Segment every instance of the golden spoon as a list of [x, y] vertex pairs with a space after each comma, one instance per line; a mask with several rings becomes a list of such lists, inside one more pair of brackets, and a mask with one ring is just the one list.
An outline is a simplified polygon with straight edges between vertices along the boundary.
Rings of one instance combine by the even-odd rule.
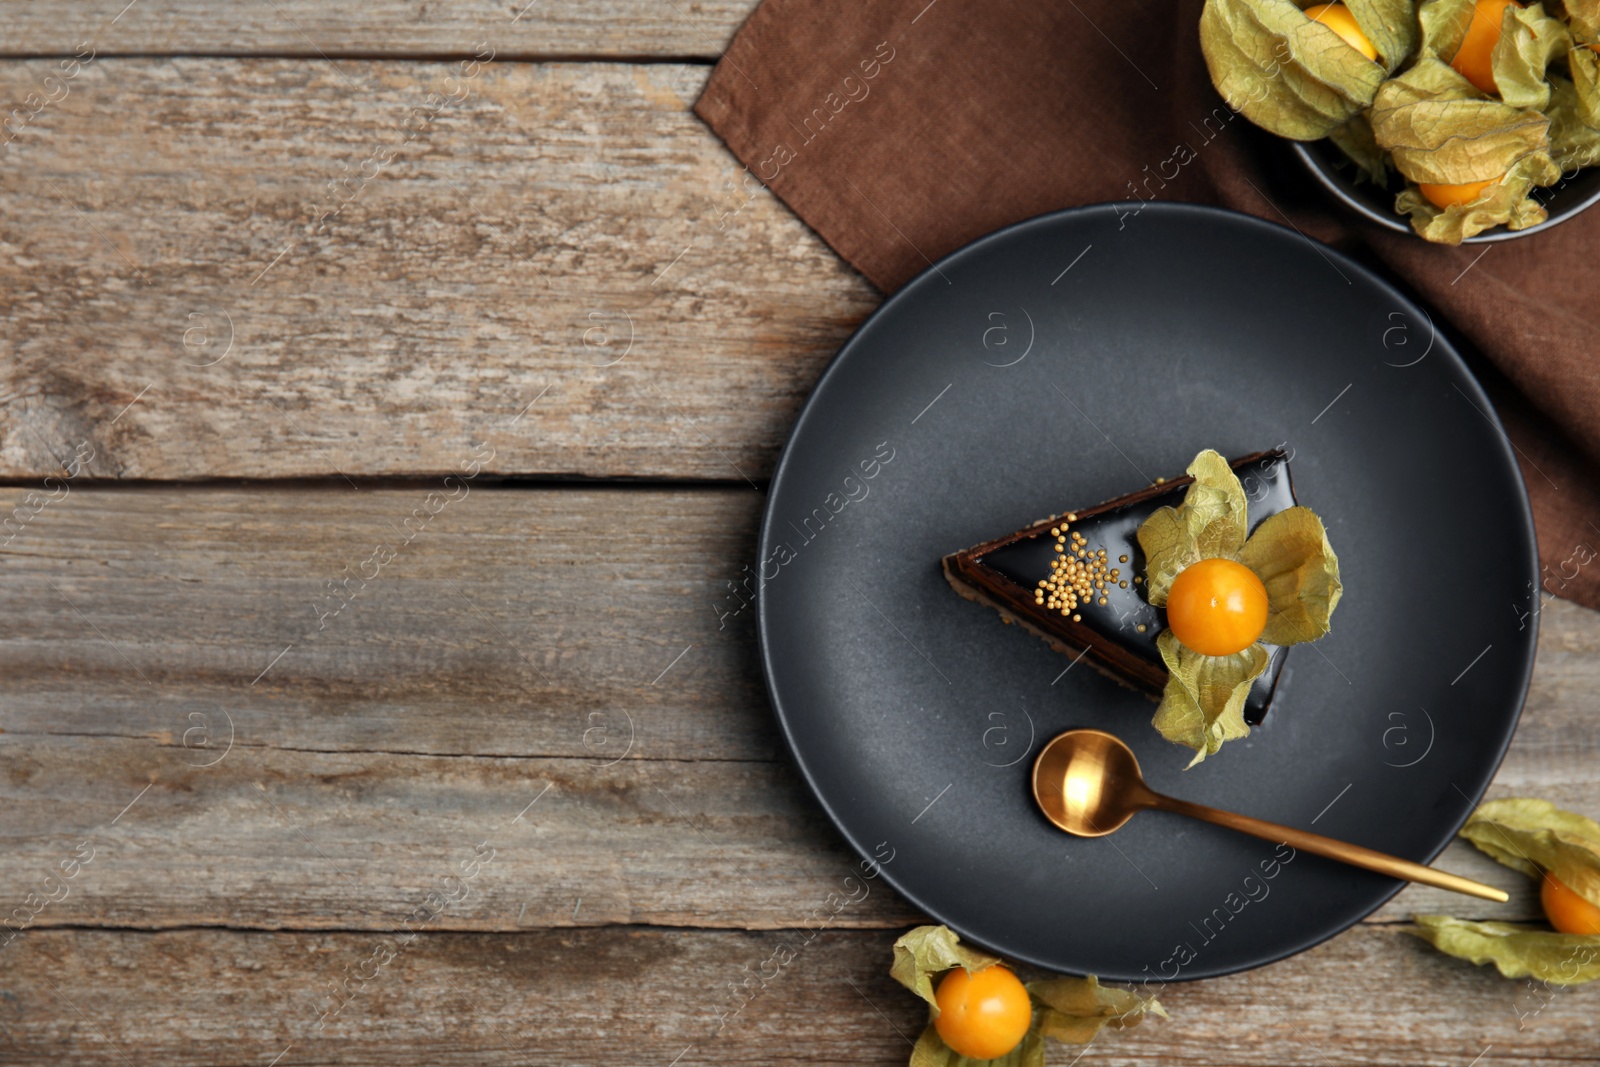
[[1158, 794], [1145, 785], [1135, 754], [1117, 738], [1100, 730], [1080, 729], [1062, 733], [1044, 747], [1033, 766], [1033, 793], [1042, 811], [1053, 824], [1075, 836], [1100, 837], [1118, 830], [1139, 810], [1156, 809], [1181, 814], [1390, 876], [1500, 902], [1508, 901], [1508, 894], [1496, 888], [1380, 852], [1320, 835]]

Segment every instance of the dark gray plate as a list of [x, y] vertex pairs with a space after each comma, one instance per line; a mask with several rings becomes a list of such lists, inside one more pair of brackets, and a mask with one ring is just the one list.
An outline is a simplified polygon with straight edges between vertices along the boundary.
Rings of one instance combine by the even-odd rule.
[[[942, 260], [885, 303], [838, 354], [802, 411], [774, 477], [761, 536], [760, 645], [771, 697], [797, 763], [837, 827], [906, 899], [968, 938], [1016, 961], [1119, 980], [1203, 978], [1263, 964], [1305, 949], [1357, 922], [1400, 888], [1399, 882], [1303, 854], [1275, 863], [1273, 845], [1164, 813], [1144, 813], [1108, 839], [1074, 840], [1047, 824], [1028, 795], [1030, 760], [1050, 737], [1073, 726], [1106, 728], [1133, 745], [1154, 788], [1427, 862], [1448, 843], [1494, 774], [1518, 719], [1534, 658], [1536, 550], [1528, 505], [1513, 453], [1481, 389], [1423, 311], [1355, 262], [1278, 226], [1213, 208], [1155, 203], [1093, 206], [1040, 217], [988, 236]], [[1154, 705], [955, 594], [939, 572], [943, 554], [1176, 474], [1205, 446], [1231, 456], [1284, 446], [1301, 501], [1322, 515], [1341, 562], [1346, 591], [1328, 638], [1293, 651], [1268, 723], [1197, 767], [1149, 727]]]

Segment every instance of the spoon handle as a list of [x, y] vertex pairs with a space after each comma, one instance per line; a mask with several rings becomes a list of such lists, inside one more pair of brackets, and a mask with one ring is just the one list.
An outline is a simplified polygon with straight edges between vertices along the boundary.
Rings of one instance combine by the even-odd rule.
[[1154, 793], [1155, 807], [1233, 829], [1268, 841], [1286, 843], [1296, 849], [1367, 869], [1399, 879], [1419, 883], [1499, 902], [1507, 902], [1508, 894], [1501, 890], [1478, 882], [1384, 853], [1346, 842], [1258, 819]]

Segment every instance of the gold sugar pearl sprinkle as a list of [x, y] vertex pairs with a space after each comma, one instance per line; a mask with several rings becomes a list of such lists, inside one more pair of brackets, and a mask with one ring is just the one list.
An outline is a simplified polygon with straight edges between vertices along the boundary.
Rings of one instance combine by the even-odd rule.
[[1070, 513], [1067, 515], [1067, 519], [1069, 522], [1076, 521], [1078, 517], [1076, 513]]
[[1129, 556], [1125, 554], [1119, 556], [1119, 562], [1124, 563], [1129, 562]]
[[1076, 615], [1076, 614], [1072, 616], [1072, 622], [1081, 622], [1081, 615]]
[[1106, 595], [1108, 582], [1114, 589], [1121, 573], [1110, 569], [1108, 551], [1103, 548], [1092, 548], [1081, 534], [1067, 530], [1063, 523], [1056, 526], [1056, 558], [1052, 559], [1050, 576], [1039, 584], [1036, 601], [1065, 616], [1082, 620], [1076, 609], [1083, 603], [1109, 604]]
[[1138, 576], [1136, 575], [1133, 580], [1135, 584], [1142, 584], [1143, 581], [1142, 576]]
[[1147, 631], [1147, 625], [1142, 623], [1136, 625], [1137, 632], [1143, 633]]

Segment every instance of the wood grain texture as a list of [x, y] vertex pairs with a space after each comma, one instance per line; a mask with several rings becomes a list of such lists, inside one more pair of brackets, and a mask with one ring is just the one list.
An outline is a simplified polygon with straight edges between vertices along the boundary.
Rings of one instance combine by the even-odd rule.
[[[855, 865], [779, 753], [756, 666], [749, 613], [726, 622], [712, 605], [752, 545], [760, 498], [748, 489], [473, 489], [449, 502], [406, 542], [433, 489], [78, 489], [42, 509], [4, 550], [0, 651], [10, 684], [0, 699], [0, 747], [8, 772], [0, 884], [49, 870], [86, 833], [106, 846], [70, 899], [38, 922], [390, 927], [413, 908], [421, 883], [448, 876], [484, 839], [502, 852], [481, 880], [485, 909], [440, 919], [465, 928], [645, 922], [679, 925], [775, 926], [801, 923]], [[912, 912], [881, 890], [841, 922], [903, 922]], [[329, 580], [364, 572], [378, 545], [395, 551], [371, 581], [348, 585], [347, 600], [327, 593]], [[26, 492], [4, 490], [13, 511]]]
[[319, 56], [470, 54], [478, 42], [488, 41], [507, 56], [670, 57], [715, 59], [755, 4], [754, 0], [478, 0], [448, 3], [417, 3], [404, 0], [321, 3], [310, 0], [247, 0], [221, 5], [203, 0], [68, 0], [49, 4], [18, 0], [0, 1], [0, 22], [7, 30], [0, 42], [0, 56], [68, 55], [84, 40], [106, 54], [270, 55]]
[[[516, 1064], [539, 1067], [579, 1063], [903, 1065], [926, 1016], [920, 1002], [887, 977], [893, 932], [747, 933], [610, 928], [514, 935], [424, 934], [411, 941], [348, 933], [285, 934], [195, 930], [147, 933], [72, 930], [32, 932], [8, 948], [0, 976], [0, 1054], [15, 1063], [220, 1065], [309, 1064], [395, 1065]], [[1084, 1053], [1085, 1061], [1151, 1067], [1179, 1065], [1517, 1067], [1595, 1063], [1595, 989], [1550, 993], [1441, 956], [1392, 928], [1367, 926], [1277, 965], [1250, 973], [1159, 990], [1171, 1018], [1104, 1035]], [[1084, 1050], [1054, 1044], [1049, 1062], [1065, 1065]], [[768, 963], [785, 944], [798, 954], [784, 969]], [[345, 981], [347, 1003], [334, 1014], [333, 988]]]
[[585, 759], [773, 760], [780, 749], [756, 661], [751, 610], [732, 615], [728, 584], [752, 558], [762, 496], [749, 489], [569, 488], [519, 489], [456, 478], [391, 489], [313, 487], [75, 489], [31, 515], [28, 490], [0, 489], [0, 519], [11, 517], [13, 532], [0, 531], [1, 726], [11, 733], [123, 736], [181, 748], [191, 713], [208, 716], [216, 733], [232, 714], [240, 746], [308, 750]]
[[[36, 925], [389, 929], [484, 840], [499, 851], [477, 886], [479, 906], [440, 917], [438, 928], [473, 930], [618, 923], [774, 928], [803, 924], [856, 864], [783, 757], [760, 683], [749, 613], [724, 620], [713, 605], [750, 549], [761, 498], [747, 489], [472, 488], [464, 481], [406, 544], [401, 536], [426, 514], [431, 488], [75, 488], [43, 507], [0, 550], [0, 757], [0, 882], [26, 892], [82, 839], [101, 849], [68, 899], [41, 912]], [[1600, 615], [1556, 601], [1545, 609], [1535, 687], [1494, 795], [1540, 795], [1577, 810], [1600, 811], [1593, 725], [1600, 682]], [[1408, 889], [1373, 918], [1393, 922], [1417, 912], [1536, 917], [1527, 880], [1455, 845], [1443, 865], [1516, 891], [1509, 912], [1428, 890]], [[838, 924], [895, 927], [916, 916], [879, 884]], [[387, 545], [395, 556], [343, 603], [326, 589]], [[29, 491], [0, 489], [0, 514], [15, 514]]]
[[[62, 896], [30, 919], [33, 926], [79, 925], [160, 928], [215, 925], [248, 928], [399, 930], [432, 893], [455, 894], [474, 865], [470, 900], [427, 921], [429, 929], [491, 930], [640, 923], [693, 927], [904, 926], [918, 914], [863, 871], [784, 764], [628, 759], [608, 767], [598, 760], [445, 757], [314, 753], [237, 746], [213, 767], [193, 767], [194, 752], [123, 739], [6, 737], [0, 740], [7, 776], [0, 790], [6, 808], [0, 878], [21, 904], [29, 891]], [[48, 881], [82, 841], [89, 859], [71, 880]]]
[[[763, 188], [743, 189], [743, 169], [688, 109], [706, 75], [705, 66], [414, 62], [100, 58], [82, 67], [6, 144], [0, 222], [0, 478], [56, 473], [82, 443], [94, 450], [82, 476], [163, 479], [414, 474], [453, 471], [479, 441], [492, 443], [498, 473], [760, 480], [821, 368], [878, 296]], [[0, 100], [26, 101], [57, 63], [0, 63]]]

